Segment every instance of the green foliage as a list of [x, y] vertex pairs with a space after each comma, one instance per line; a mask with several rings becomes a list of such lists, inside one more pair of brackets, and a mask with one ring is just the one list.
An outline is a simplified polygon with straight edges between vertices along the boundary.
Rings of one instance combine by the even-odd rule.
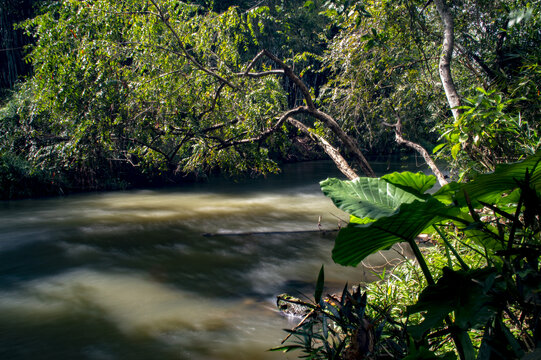
[[[410, 314], [423, 313], [424, 321], [406, 329], [415, 341], [414, 349], [426, 351], [439, 344], [427, 341], [434, 337], [451, 336], [461, 359], [477, 357], [481, 359], [497, 356], [505, 358], [520, 358], [525, 351], [532, 351], [540, 339], [537, 322], [541, 313], [541, 300], [538, 295], [541, 288], [541, 270], [538, 263], [541, 253], [540, 223], [541, 213], [540, 201], [541, 191], [541, 152], [522, 162], [498, 166], [493, 173], [479, 176], [464, 184], [448, 184], [432, 195], [401, 204], [395, 211], [364, 223], [352, 222], [338, 234], [333, 252], [333, 260], [344, 265], [356, 265], [368, 255], [378, 250], [386, 249], [399, 242], [409, 242], [428, 284], [419, 295], [416, 303], [407, 308]], [[440, 266], [441, 272], [431, 270], [415, 241], [416, 236], [433, 226], [442, 237], [449, 264]], [[353, 215], [358, 209], [385, 204], [390, 200], [379, 196], [363, 197], [355, 207], [345, 202], [340, 181], [322, 181], [325, 194], [333, 199], [336, 205]], [[468, 265], [439, 228], [443, 224], [452, 224], [461, 235], [461, 239], [486, 259], [482, 262]], [[389, 176], [395, 183], [419, 195], [419, 186], [414, 186], [411, 174]], [[475, 329], [482, 329], [484, 334], [479, 351], [475, 350], [470, 335]], [[455, 270], [451, 252], [462, 269]], [[377, 180], [382, 184], [388, 184], [386, 178]], [[350, 196], [359, 199], [354, 191]], [[480, 212], [484, 213], [485, 219], [481, 218]]]
[[16, 113], [30, 138], [26, 145], [27, 158], [36, 168], [49, 169], [75, 174], [77, 178], [86, 177], [88, 183], [100, 183], [97, 173], [109, 177], [120, 167], [135, 166], [140, 173], [203, 173], [216, 169], [231, 173], [243, 172], [264, 173], [276, 171], [276, 164], [268, 158], [267, 150], [262, 142], [248, 142], [235, 146], [227, 145], [236, 141], [257, 136], [271, 125], [274, 117], [286, 107], [286, 98], [279, 79], [274, 76], [247, 80], [235, 75], [243, 71], [245, 49], [254, 41], [248, 23], [258, 20], [231, 8], [220, 14], [201, 11], [199, 7], [177, 1], [160, 1], [157, 8], [146, 1], [61, 1], [53, 3], [40, 15], [21, 25], [37, 40], [28, 58], [34, 68], [34, 74], [25, 87], [30, 102]]
[[7, 200], [34, 196], [53, 195], [59, 195], [63, 194], [63, 189], [64, 184], [61, 178], [55, 177], [55, 173], [51, 173], [47, 171], [37, 171], [33, 170], [29, 163], [20, 157], [7, 153], [0, 153], [0, 200]]
[[[539, 131], [539, 74], [536, 70], [541, 59], [539, 29], [541, 18], [539, 7], [527, 1], [476, 2], [456, 9], [455, 31], [465, 63], [473, 70], [477, 80], [473, 85], [471, 76], [459, 76], [457, 81], [461, 84], [463, 97], [460, 109], [462, 113], [459, 119], [439, 124], [438, 128], [446, 144], [440, 155], [450, 161], [457, 172], [462, 176], [472, 176], [476, 173], [494, 169], [497, 164], [516, 160], [535, 153], [539, 147], [540, 142]], [[463, 21], [469, 17], [472, 21]]]
[[297, 326], [291, 330], [286, 330], [289, 334], [282, 343], [289, 341], [293, 343], [276, 347], [270, 350], [288, 352], [294, 350], [299, 350], [303, 353], [302, 358], [313, 359], [352, 359], [393, 354], [399, 357], [403, 356], [405, 343], [397, 343], [398, 338], [389, 336], [382, 337], [382, 330], [385, 323], [385, 314], [381, 313], [374, 318], [370, 318], [367, 314], [370, 310], [367, 301], [367, 293], [362, 293], [359, 286], [350, 291], [346, 283], [341, 295], [328, 295], [322, 298], [320, 292], [323, 286], [323, 268], [322, 266], [316, 287], [315, 302], [309, 302], [286, 295], [279, 295], [277, 304], [280, 310], [292, 305], [298, 308], [304, 309], [307, 313]]
[[430, 7], [420, 12], [426, 2], [418, 1], [384, 1], [360, 3], [343, 1], [339, 2], [328, 2], [327, 15], [336, 20], [335, 24], [340, 30], [329, 42], [329, 47], [323, 59], [330, 78], [320, 93], [319, 99], [329, 112], [339, 118], [345, 128], [356, 134], [362, 147], [387, 152], [396, 151], [398, 146], [394, 140], [394, 135], [381, 122], [395, 123], [396, 113], [402, 118], [404, 137], [430, 147], [437, 138], [429, 131], [439, 121], [445, 117], [445, 96], [437, 85], [438, 79], [437, 64], [438, 48], [425, 32], [437, 33], [434, 9]]
[[[244, 73], [253, 57], [264, 47], [285, 60], [294, 58], [298, 67], [313, 65], [315, 58], [300, 55], [321, 52], [323, 44], [318, 37], [319, 30], [325, 26], [319, 3], [307, 4], [303, 1], [230, 2], [161, 0], [157, 1], [63, 1], [47, 2], [39, 15], [18, 25], [36, 40], [27, 57], [33, 68], [33, 75], [2, 112], [2, 126], [10, 135], [3, 147], [25, 158], [32, 168], [58, 171], [72, 178], [74, 185], [93, 188], [118, 174], [137, 174], [139, 178], [193, 174], [197, 176], [212, 172], [262, 174], [278, 171], [272, 156], [288, 154], [290, 141], [285, 127], [273, 128], [277, 118], [291, 106], [298, 105], [293, 85], [278, 76], [248, 76]], [[272, 70], [277, 65], [262, 59], [250, 66], [252, 72]], [[24, 140], [10, 134], [25, 133], [29, 138]], [[267, 135], [273, 132], [278, 134], [275, 140]], [[310, 72], [304, 71], [305, 79], [310, 80]]]
[[[433, 3], [424, 1], [327, 2], [325, 13], [339, 30], [330, 40], [324, 61], [329, 78], [326, 86], [320, 93], [319, 100], [331, 114], [340, 119], [344, 127], [357, 135], [361, 147], [388, 151], [396, 148], [392, 133], [382, 122], [395, 123], [398, 114], [402, 120], [403, 136], [431, 150], [439, 139], [445, 142], [435, 150], [459, 173], [470, 176], [480, 171], [492, 170], [496, 164], [518, 159], [522, 156], [534, 154], [539, 145], [539, 82], [538, 64], [541, 58], [539, 33], [540, 17], [539, 7], [528, 1], [466, 1], [448, 2], [453, 19], [456, 50], [453, 55], [452, 70], [454, 81], [463, 101], [461, 110], [465, 113], [459, 121], [453, 120], [441, 86], [438, 69], [441, 39], [441, 21]], [[485, 95], [478, 92], [481, 88]]]
[[[541, 138], [538, 133], [536, 122], [529, 122], [519, 113], [512, 114], [507, 110], [517, 103], [528, 99], [524, 98], [513, 98], [505, 101], [502, 94], [492, 90], [487, 92], [481, 88], [477, 88], [475, 97], [463, 98], [462, 113], [459, 119], [449, 126], [442, 136], [446, 141], [455, 168], [468, 168], [481, 172], [479, 165], [484, 165], [489, 168], [493, 168], [495, 164], [521, 158], [535, 153], [541, 144]], [[464, 149], [471, 144], [481, 159], [470, 159]]]
[[[401, 116], [403, 136], [432, 149], [440, 134], [444, 143], [436, 149], [462, 174], [470, 176], [495, 164], [536, 152], [539, 145], [540, 74], [539, 9], [526, 1], [462, 1], [450, 3], [455, 22], [456, 53], [452, 71], [463, 98], [461, 119], [452, 122], [438, 76], [441, 24], [435, 7], [425, 1], [255, 1], [160, 0], [156, 1], [45, 1], [39, 16], [20, 25], [36, 41], [27, 58], [35, 70], [19, 96], [28, 100], [17, 109], [18, 122], [0, 126], [12, 129], [7, 149], [22, 157], [35, 169], [54, 170], [70, 175], [77, 184], [94, 187], [105, 179], [128, 173], [151, 177], [192, 174], [199, 176], [214, 171], [257, 174], [278, 171], [274, 156], [288, 156], [292, 134], [280, 125], [275, 138], [258, 136], [270, 129], [282, 112], [304, 103], [295, 84], [279, 76], [242, 76], [251, 60], [263, 47], [270, 50], [302, 76], [321, 109], [331, 114], [350, 135], [355, 136], [360, 148], [380, 153], [397, 151], [393, 132], [381, 125]], [[261, 59], [250, 69], [255, 72], [277, 69], [266, 59]], [[319, 135], [329, 136], [330, 130], [316, 121], [313, 125]], [[17, 134], [31, 134], [28, 141]]]

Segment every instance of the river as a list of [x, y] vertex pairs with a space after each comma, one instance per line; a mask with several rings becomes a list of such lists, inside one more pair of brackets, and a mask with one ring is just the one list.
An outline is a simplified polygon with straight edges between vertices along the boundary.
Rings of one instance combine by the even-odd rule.
[[[336, 229], [340, 219], [348, 220], [319, 190], [319, 181], [331, 176], [340, 177], [332, 163], [323, 161], [285, 166], [282, 174], [257, 179], [234, 182], [221, 179], [176, 188], [88, 194], [46, 199], [0, 202], [0, 359], [184, 359], [207, 360], [244, 359], [295, 359], [297, 355], [268, 352], [269, 347], [277, 346], [286, 334], [282, 329], [293, 326], [296, 322], [279, 314], [274, 305], [276, 295], [286, 292], [299, 296], [312, 294], [319, 267], [325, 263], [327, 285], [331, 288], [367, 280], [374, 275], [367, 269], [338, 267], [330, 258], [335, 233], [301, 232], [318, 229], [318, 218], [324, 230]], [[376, 171], [387, 172], [386, 164], [376, 164]]]

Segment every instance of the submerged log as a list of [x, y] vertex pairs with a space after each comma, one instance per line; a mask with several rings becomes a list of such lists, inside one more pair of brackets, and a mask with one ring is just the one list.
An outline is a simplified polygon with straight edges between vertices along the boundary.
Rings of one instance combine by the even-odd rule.
[[319, 234], [333, 233], [338, 231], [341, 229], [334, 229], [326, 230], [320, 229], [322, 230], [303, 230], [281, 231], [269, 231], [247, 232], [243, 232], [221, 233], [203, 233], [202, 235], [206, 237], [219, 236], [240, 236], [261, 235], [273, 235], [288, 234], [311, 233], [321, 233]]

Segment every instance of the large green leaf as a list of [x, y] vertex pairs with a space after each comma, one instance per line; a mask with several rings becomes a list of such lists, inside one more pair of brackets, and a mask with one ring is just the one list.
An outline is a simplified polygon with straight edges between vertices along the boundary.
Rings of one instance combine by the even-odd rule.
[[454, 200], [457, 205], [463, 207], [467, 205], [466, 193], [474, 206], [480, 206], [478, 201], [481, 201], [492, 204], [498, 203], [502, 198], [502, 194], [508, 194], [518, 187], [517, 181], [521, 181], [525, 179], [526, 169], [531, 173], [530, 184], [537, 193], [541, 193], [541, 165], [539, 165], [541, 158], [541, 150], [536, 154], [521, 162], [499, 165], [493, 173], [479, 175], [475, 178], [467, 183], [456, 186], [456, 184], [449, 184], [438, 191], [434, 196], [438, 198], [448, 196], [451, 188], [454, 193]]
[[395, 243], [407, 241], [411, 241], [424, 230], [435, 223], [445, 219], [450, 215], [456, 215], [459, 209], [449, 208], [444, 204], [433, 198], [429, 198], [425, 201], [418, 201], [408, 204], [403, 204], [396, 213], [391, 216], [381, 218], [372, 223], [366, 224], [359, 224], [351, 223], [345, 228], [341, 229], [336, 239], [332, 254], [334, 262], [343, 265], [356, 266], [367, 256], [380, 250], [388, 249]]
[[416, 195], [423, 198], [424, 193], [433, 187], [437, 180], [434, 175], [426, 175], [422, 172], [414, 173], [406, 171], [407, 172], [394, 172], [390, 174], [386, 174], [380, 178], [406, 191]]
[[[494, 173], [480, 176], [465, 184], [452, 183], [445, 186], [433, 196], [425, 195], [425, 200], [411, 192], [423, 192], [430, 182], [424, 176], [412, 174], [394, 174], [386, 179], [361, 178], [353, 181], [343, 181], [335, 179], [327, 179], [321, 183], [322, 191], [335, 202], [337, 207], [359, 218], [375, 219], [374, 222], [363, 224], [359, 221], [353, 221], [339, 232], [333, 251], [333, 260], [338, 264], [355, 266], [367, 256], [377, 251], [387, 249], [397, 242], [412, 241], [421, 232], [439, 221], [450, 219], [459, 220], [462, 226], [472, 223], [472, 219], [463, 218], [468, 214], [461, 213], [460, 209], [466, 206], [465, 192], [473, 200], [494, 203], [501, 199], [503, 193], [511, 193], [517, 186], [516, 182], [525, 178], [527, 168], [531, 173], [531, 184], [538, 192], [541, 188], [541, 166], [537, 166], [541, 158], [541, 152], [522, 162], [498, 167]], [[501, 245], [475, 229], [464, 229], [486, 248], [496, 249]], [[411, 191], [406, 191], [386, 181], [393, 181]]]
[[323, 193], [333, 200], [334, 204], [340, 209], [359, 218], [364, 218], [377, 219], [394, 214], [403, 203], [410, 203], [421, 198], [394, 185], [386, 181], [375, 178], [360, 178], [350, 181], [345, 181], [334, 178], [329, 178], [320, 183]]

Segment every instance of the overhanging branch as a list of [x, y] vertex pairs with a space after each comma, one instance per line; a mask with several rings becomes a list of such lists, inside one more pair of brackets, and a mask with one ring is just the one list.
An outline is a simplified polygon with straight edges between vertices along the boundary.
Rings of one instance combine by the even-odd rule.
[[321, 136], [317, 134], [310, 129], [305, 125], [299, 121], [291, 117], [287, 119], [289, 123], [304, 133], [308, 135], [313, 139], [318, 142], [325, 152], [333, 161], [337, 167], [348, 179], [352, 180], [359, 177], [358, 176], [355, 171], [351, 168], [347, 162], [342, 156], [339, 151], [339, 150], [334, 147], [325, 139]]
[[395, 133], [396, 142], [407, 146], [417, 151], [421, 155], [436, 177], [440, 185], [443, 186], [448, 183], [444, 176], [435, 163], [431, 157], [426, 149], [419, 144], [413, 142], [404, 138], [402, 132], [402, 122], [400, 117], [395, 110], [395, 114], [398, 120], [395, 124], [391, 124], [383, 121], [383, 125], [393, 128]]

